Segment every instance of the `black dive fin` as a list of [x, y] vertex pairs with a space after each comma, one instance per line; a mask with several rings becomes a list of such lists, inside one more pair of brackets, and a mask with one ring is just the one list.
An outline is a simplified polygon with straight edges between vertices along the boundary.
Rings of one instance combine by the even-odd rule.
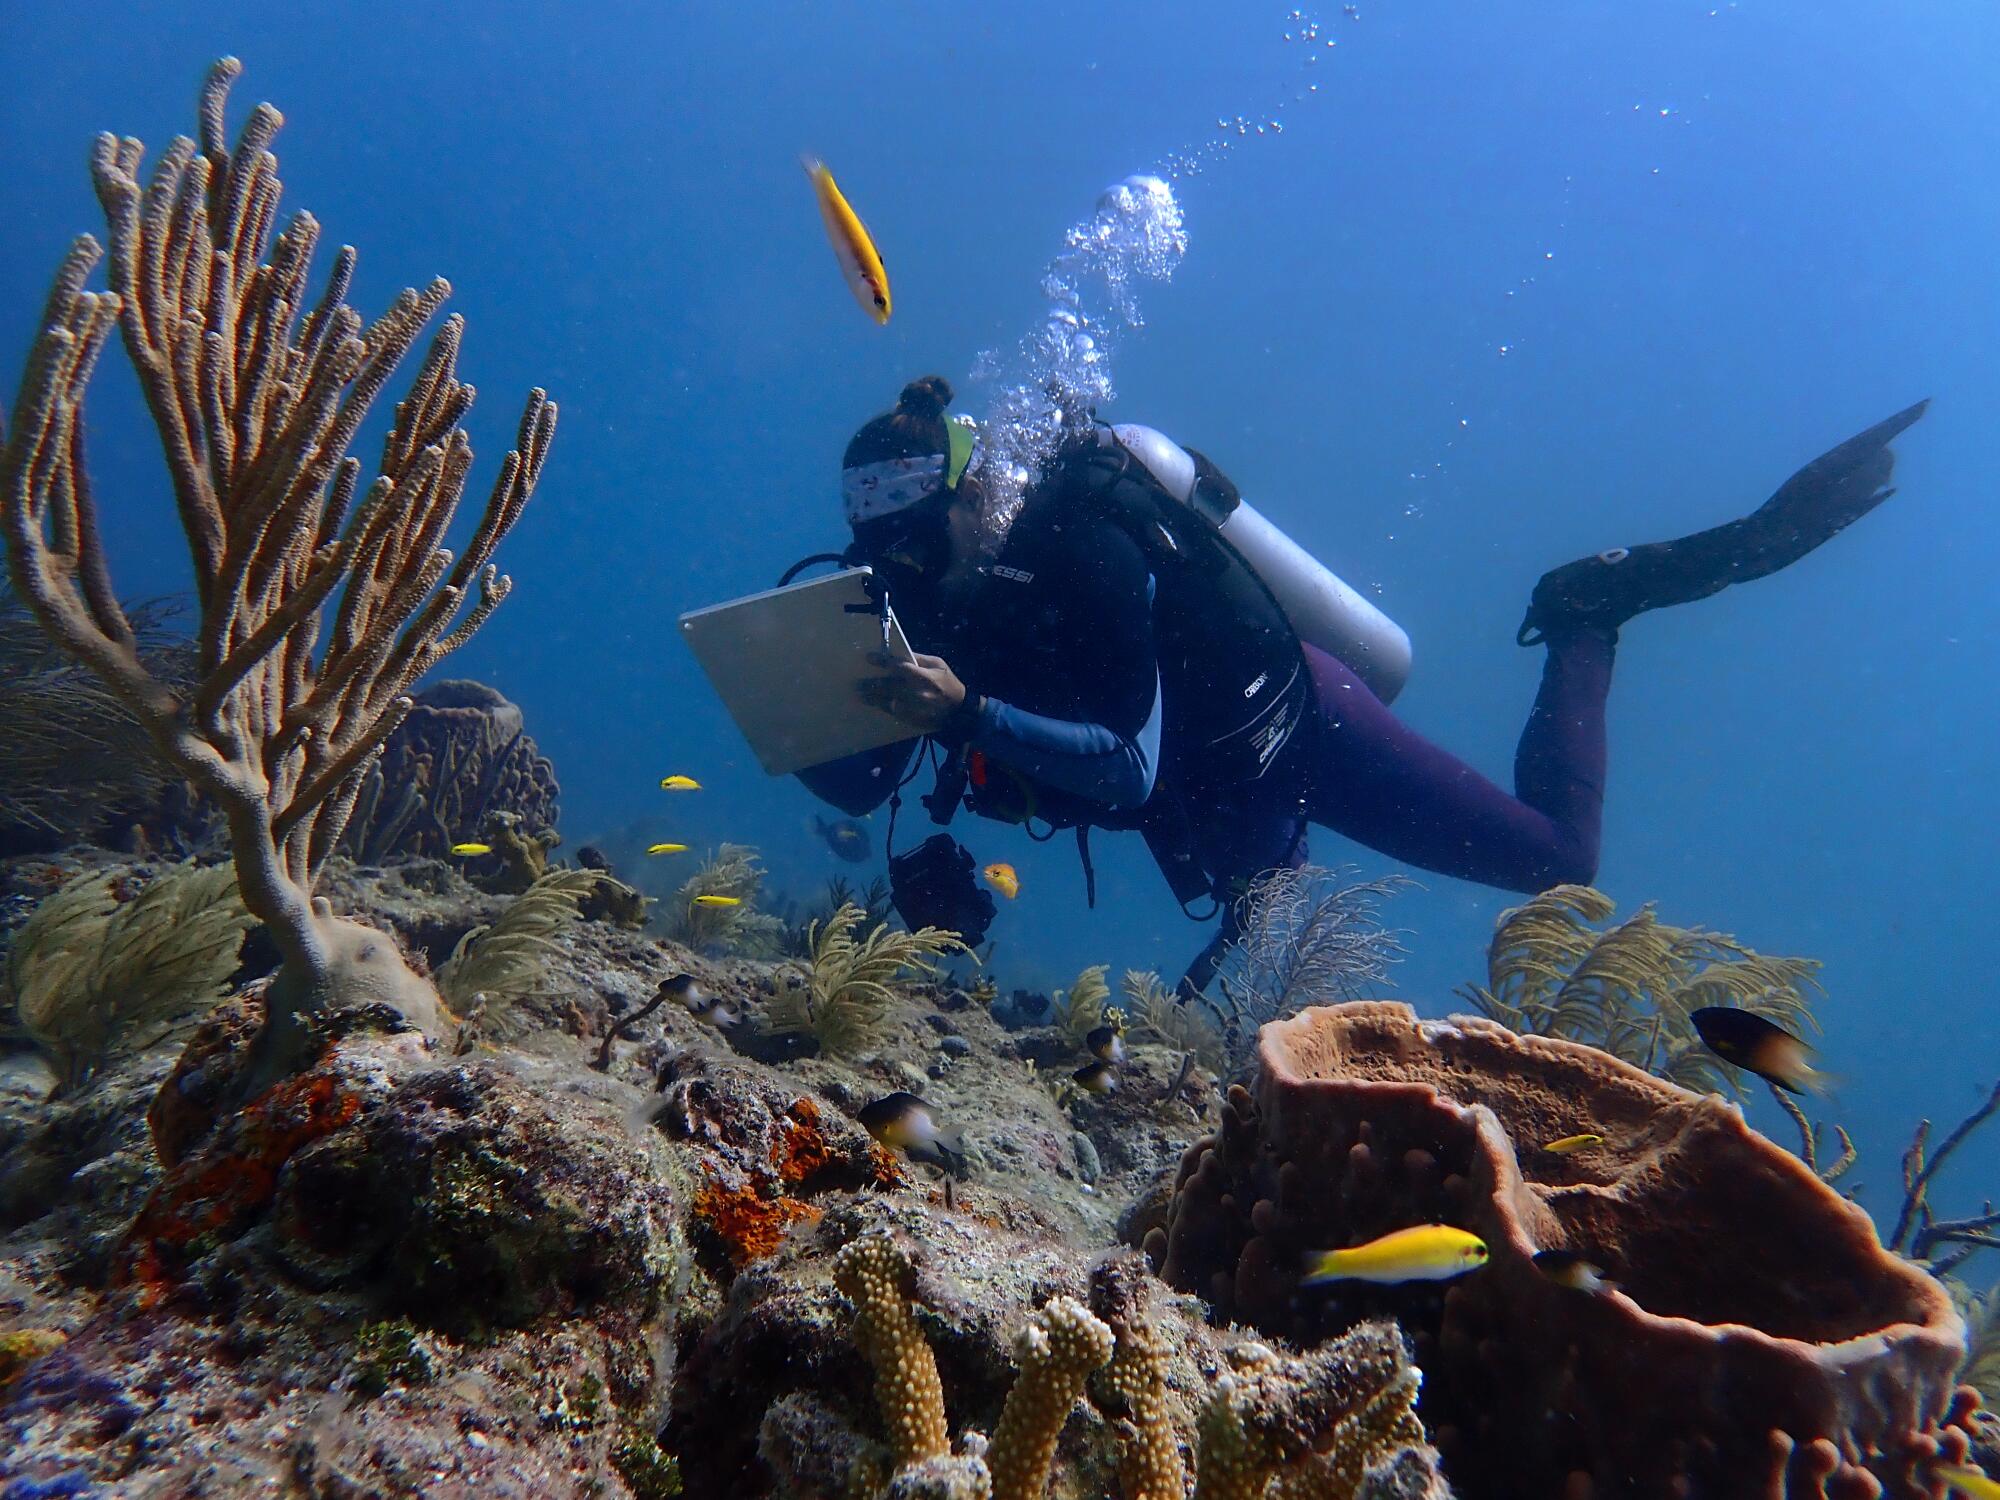
[[1615, 630], [1638, 613], [1705, 598], [1732, 584], [1768, 576], [1805, 556], [1896, 493], [1889, 483], [1895, 458], [1888, 444], [1925, 414], [1928, 397], [1842, 443], [1793, 474], [1763, 506], [1749, 516], [1672, 541], [1613, 549], [1551, 571], [1538, 582], [1516, 639], [1523, 645], [1537, 644], [1548, 636], [1584, 629]]

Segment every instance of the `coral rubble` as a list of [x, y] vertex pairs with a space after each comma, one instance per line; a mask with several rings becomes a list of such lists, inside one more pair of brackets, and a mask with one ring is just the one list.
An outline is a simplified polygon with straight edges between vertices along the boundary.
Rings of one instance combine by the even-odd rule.
[[[1212, 1298], [1219, 1316], [1310, 1343], [1361, 1318], [1392, 1313], [1411, 1331], [1427, 1378], [1423, 1411], [1456, 1484], [1468, 1495], [1927, 1495], [1924, 1461], [1965, 1447], [1954, 1420], [1953, 1372], [1963, 1352], [1964, 1326], [1939, 1283], [1879, 1245], [1872, 1223], [1795, 1158], [1751, 1131], [1721, 1098], [1691, 1094], [1582, 1044], [1516, 1034], [1477, 1017], [1424, 1023], [1404, 1004], [1358, 1002], [1311, 1009], [1263, 1029], [1253, 1089], [1232, 1089], [1221, 1129], [1185, 1157], [1167, 1225], [1147, 1237], [1169, 1283]], [[1468, 1227], [1490, 1246], [1486, 1267], [1449, 1285], [1299, 1287], [1299, 1264], [1307, 1250], [1361, 1243], [1391, 1229], [1433, 1220]], [[1576, 1291], [1542, 1274], [1531, 1257], [1544, 1248], [1576, 1251], [1612, 1270], [1616, 1290]], [[1601, 1147], [1571, 1156], [1546, 1153], [1538, 1145], [1584, 1129], [1604, 1136]]]

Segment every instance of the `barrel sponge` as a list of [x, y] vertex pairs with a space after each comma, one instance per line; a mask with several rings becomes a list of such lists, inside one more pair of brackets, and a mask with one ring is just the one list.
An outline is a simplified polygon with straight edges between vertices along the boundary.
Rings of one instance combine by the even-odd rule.
[[843, 1247], [835, 1261], [836, 1286], [855, 1305], [855, 1339], [876, 1372], [876, 1397], [898, 1467], [950, 1454], [941, 1382], [933, 1352], [913, 1313], [906, 1285], [911, 1270], [907, 1255], [885, 1234], [868, 1234]]
[[1045, 1493], [1058, 1438], [1091, 1373], [1110, 1360], [1115, 1345], [1112, 1330], [1074, 1298], [1059, 1295], [1038, 1311], [1014, 1342], [1019, 1371], [1006, 1399], [989, 1451], [994, 1500], [1039, 1500]]
[[[1184, 1155], [1166, 1227], [1149, 1233], [1146, 1247], [1168, 1283], [1211, 1300], [1216, 1316], [1309, 1345], [1366, 1317], [1394, 1316], [1411, 1335], [1427, 1379], [1424, 1419], [1463, 1495], [1674, 1496], [1918, 1497], [1930, 1494], [1923, 1465], [1966, 1450], [1952, 1376], [1964, 1348], [1964, 1326], [1939, 1282], [1881, 1246], [1871, 1220], [1789, 1153], [1750, 1130], [1734, 1105], [1687, 1091], [1581, 1044], [1519, 1035], [1484, 1019], [1426, 1022], [1401, 1003], [1360, 1002], [1308, 1009], [1262, 1028], [1252, 1088], [1231, 1088], [1219, 1129]], [[1299, 1266], [1308, 1251], [1356, 1244], [1423, 1221], [1456, 1224], [1482, 1236], [1492, 1253], [1485, 1268], [1448, 1284], [1299, 1286]], [[1603, 1295], [1569, 1289], [1540, 1274], [1531, 1258], [1542, 1249], [1574, 1250], [1607, 1267], [1618, 1286]], [[1556, 1157], [1539, 1144], [1586, 1130], [1604, 1137], [1600, 1147]]]

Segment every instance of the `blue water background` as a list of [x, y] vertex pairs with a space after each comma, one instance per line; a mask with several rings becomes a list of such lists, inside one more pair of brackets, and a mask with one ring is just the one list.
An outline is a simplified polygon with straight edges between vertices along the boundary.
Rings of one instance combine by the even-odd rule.
[[[923, 370], [961, 378], [980, 348], [1007, 347], [1039, 317], [1038, 272], [1105, 183], [1217, 136], [1216, 119], [1282, 120], [1180, 185], [1192, 250], [1118, 357], [1119, 417], [1158, 425], [1211, 453], [1264, 509], [1397, 616], [1417, 642], [1408, 720], [1504, 781], [1541, 662], [1511, 639], [1534, 578], [1576, 554], [1700, 528], [1748, 510], [1815, 453], [1924, 394], [1937, 407], [1901, 444], [1900, 499], [1785, 575], [1631, 626], [1619, 658], [1602, 885], [1622, 903], [1826, 961], [1826, 1060], [1848, 1079], [1828, 1114], [1856, 1132], [1871, 1204], [1893, 1203], [1896, 1155], [1916, 1115], [1959, 1116], [2000, 1068], [1991, 939], [1999, 535], [1993, 515], [2000, 20], [1966, 4], [1364, 1], [1356, 18], [1328, 8], [1311, 67], [1284, 6], [1191, 5], [266, 5], [226, 4], [16, 8], [0, 34], [0, 118], [11, 164], [0, 185], [0, 353], [18, 359], [68, 236], [99, 224], [85, 169], [90, 135], [108, 127], [160, 147], [190, 123], [203, 66], [224, 51], [246, 59], [231, 126], [259, 98], [282, 106], [286, 199], [362, 250], [355, 300], [372, 313], [404, 285], [447, 273], [470, 325], [462, 371], [483, 393], [470, 425], [486, 483], [532, 383], [560, 399], [563, 422], [542, 490], [502, 556], [517, 593], [448, 672], [488, 679], [517, 700], [562, 774], [570, 845], [602, 833], [759, 845], [780, 885], [805, 895], [839, 866], [809, 832], [806, 794], [761, 776], [675, 636], [678, 611], [766, 585], [795, 556], [839, 543], [834, 468], [847, 433]], [[979, 859], [1012, 859], [1025, 888], [994, 929], [1003, 984], [1057, 984], [1086, 962], [1175, 970], [1197, 943], [1135, 842], [1100, 838], [1100, 909], [1086, 914], [1072, 846], [962, 824]], [[114, 354], [93, 393], [92, 462], [124, 591], [184, 587], [184, 548], [134, 383]], [[1435, 1014], [1473, 977], [1504, 895], [1431, 876], [1393, 910], [1411, 945], [1399, 992]], [[875, 329], [842, 290], [796, 161], [823, 154], [877, 234], [894, 281], [895, 321]], [[1948, 1207], [1995, 1186], [1991, 1140], [1939, 1194]], [[698, 774], [707, 790], [672, 801], [655, 784], [668, 770]], [[1392, 866], [1322, 833], [1318, 858]], [[1789, 1141], [1789, 1126], [1760, 1098], [1751, 1115]]]

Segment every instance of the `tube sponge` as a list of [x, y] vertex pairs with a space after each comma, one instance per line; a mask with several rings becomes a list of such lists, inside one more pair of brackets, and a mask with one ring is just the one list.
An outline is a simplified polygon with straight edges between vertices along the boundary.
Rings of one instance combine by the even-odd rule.
[[1091, 1372], [1110, 1360], [1115, 1343], [1111, 1329], [1074, 1298], [1056, 1297], [1043, 1307], [1016, 1340], [1015, 1351], [1021, 1369], [1008, 1395], [990, 1449], [994, 1500], [1039, 1500], [1044, 1495], [1058, 1437]]
[[906, 1254], [885, 1235], [870, 1233], [844, 1247], [835, 1260], [835, 1285], [856, 1305], [855, 1340], [876, 1371], [876, 1396], [897, 1467], [950, 1455], [941, 1382], [932, 1350], [913, 1314], [905, 1286], [911, 1267]]

